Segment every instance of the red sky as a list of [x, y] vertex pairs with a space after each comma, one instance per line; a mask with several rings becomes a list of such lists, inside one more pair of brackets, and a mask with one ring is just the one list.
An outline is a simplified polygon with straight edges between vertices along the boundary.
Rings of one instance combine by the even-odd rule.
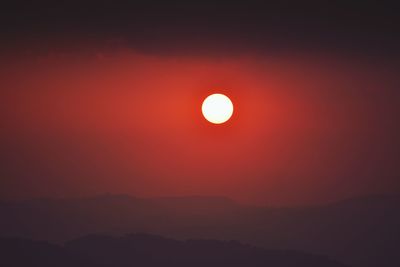
[[[0, 98], [2, 125], [0, 134], [1, 156], [2, 161], [0, 195], [6, 197], [71, 196], [107, 193], [125, 193], [141, 196], [194, 195], [224, 195], [243, 202], [281, 204], [299, 204], [329, 201], [359, 194], [396, 191], [400, 190], [399, 175], [398, 83], [394, 67], [368, 59], [349, 58], [326, 54], [291, 54], [271, 56], [267, 54], [246, 54], [231, 56], [211, 56], [159, 55], [139, 53], [128, 49], [121, 49], [83, 54], [76, 52], [69, 54], [56, 53], [12, 55], [8, 61], [1, 63]], [[222, 92], [232, 99], [235, 109], [232, 120], [222, 125], [213, 125], [205, 121], [201, 114], [201, 102], [209, 93]]]

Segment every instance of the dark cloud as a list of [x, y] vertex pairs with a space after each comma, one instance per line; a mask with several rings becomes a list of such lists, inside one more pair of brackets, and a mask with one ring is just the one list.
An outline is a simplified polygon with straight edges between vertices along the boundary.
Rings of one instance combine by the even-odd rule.
[[263, 51], [267, 49], [273, 51], [311, 49], [358, 52], [384, 56], [396, 54], [399, 43], [399, 20], [394, 7], [382, 1], [376, 2], [331, 3], [323, 2], [286, 1], [272, 2], [267, 1], [251, 2], [245, 1], [225, 3], [210, 1], [167, 1], [158, 3], [146, 1], [97, 1], [92, 3], [77, 1], [36, 1], [23, 4], [19, 3], [3, 8], [1, 12], [1, 23], [6, 41], [34, 38], [68, 36], [72, 39], [80, 37], [113, 39], [118, 38], [138, 49], [159, 53], [217, 51], [232, 52], [252, 50]]

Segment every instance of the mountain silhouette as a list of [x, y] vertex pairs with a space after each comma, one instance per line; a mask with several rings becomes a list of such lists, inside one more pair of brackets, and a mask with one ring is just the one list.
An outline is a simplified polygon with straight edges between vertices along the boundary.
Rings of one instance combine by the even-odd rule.
[[247, 267], [264, 266], [287, 267], [344, 267], [344, 265], [320, 256], [313, 255], [292, 251], [266, 250], [232, 241], [202, 240], [194, 240], [180, 241], [153, 235], [136, 234], [119, 237], [92, 235], [67, 242], [65, 245], [56, 245], [45, 242], [11, 238], [0, 238], [0, 248], [3, 254], [0, 260], [0, 266], [16, 267], [29, 266], [52, 267], [56, 266], [67, 267], [90, 267], [111, 266], [115, 267], [130, 266], [153, 267], [163, 266], [176, 267], [185, 267], [189, 266], [200, 267], [209, 267], [240, 266]]
[[156, 198], [146, 199], [123, 195], [105, 195], [88, 198], [54, 199], [40, 199], [16, 202], [1, 202], [0, 207], [0, 235], [62, 242], [85, 235], [95, 233], [110, 235], [123, 235], [127, 233], [138, 232], [151, 233], [181, 239], [193, 238], [225, 240], [236, 240], [268, 249], [293, 250], [324, 255], [353, 266], [378, 267], [400, 267], [400, 259], [397, 254], [400, 241], [400, 195], [384, 196], [370, 196], [350, 199], [330, 204], [318, 206], [281, 208], [246, 206], [238, 204], [231, 200], [221, 197], [206, 197]]

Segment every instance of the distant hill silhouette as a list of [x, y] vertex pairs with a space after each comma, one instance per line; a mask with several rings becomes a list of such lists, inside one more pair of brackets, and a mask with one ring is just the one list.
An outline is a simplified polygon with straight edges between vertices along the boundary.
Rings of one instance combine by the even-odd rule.
[[147, 232], [181, 239], [192, 238], [204, 238], [228, 240], [237, 240], [270, 249], [287, 249], [325, 255], [353, 266], [378, 267], [400, 267], [400, 257], [398, 257], [398, 244], [400, 244], [400, 196], [371, 196], [351, 199], [327, 205], [308, 207], [281, 208], [242, 206], [226, 198], [214, 197], [162, 198], [145, 199], [122, 195], [105, 195], [91, 198], [57, 199], [41, 199], [28, 201], [0, 203], [0, 235], [22, 237], [60, 242], [92, 233], [119, 235], [134, 232]]
[[180, 241], [152, 235], [138, 234], [129, 235], [118, 238], [106, 236], [88, 236], [68, 242], [64, 245], [56, 245], [45, 242], [41, 242], [24, 239], [6, 238], [0, 238], [0, 249], [2, 253], [0, 260], [0, 266], [15, 267], [35, 266], [46, 267], [93, 267], [108, 266], [116, 267], [129, 266], [152, 267], [188, 267], [230, 267], [234, 266], [249, 267], [263, 266], [286, 267], [343, 267], [345, 266], [324, 257], [291, 251], [267, 250], [246, 245], [231, 241], [227, 242], [212, 240], [196, 240]]

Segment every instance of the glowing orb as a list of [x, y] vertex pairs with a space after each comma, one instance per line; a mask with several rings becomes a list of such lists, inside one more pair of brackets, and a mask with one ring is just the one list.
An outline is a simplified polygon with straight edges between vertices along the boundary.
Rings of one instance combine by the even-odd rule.
[[231, 117], [233, 113], [233, 105], [230, 99], [226, 96], [222, 94], [212, 94], [207, 97], [203, 102], [202, 107], [202, 112], [204, 117], [210, 122], [216, 124], [220, 124], [228, 121]]

